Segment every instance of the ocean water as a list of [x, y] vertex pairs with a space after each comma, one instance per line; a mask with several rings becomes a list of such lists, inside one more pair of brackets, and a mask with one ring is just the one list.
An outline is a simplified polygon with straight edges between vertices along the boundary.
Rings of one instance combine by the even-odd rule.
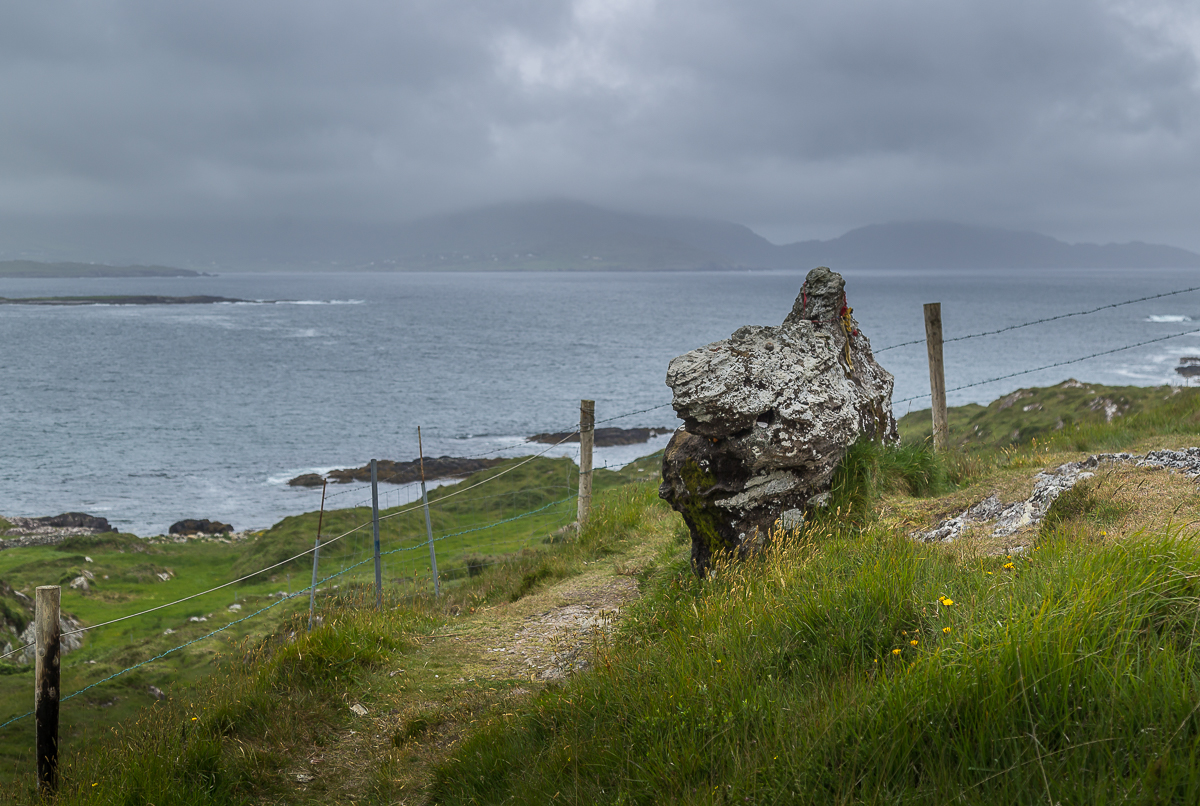
[[[319, 490], [289, 488], [285, 481], [300, 473], [363, 465], [371, 458], [406, 460], [417, 456], [417, 427], [421, 425], [426, 455], [521, 455], [545, 448], [524, 441], [532, 433], [572, 428], [581, 398], [594, 398], [598, 421], [670, 402], [664, 378], [671, 357], [724, 337], [744, 324], [780, 324], [798, 294], [804, 272], [715, 272], [707, 273], [464, 274], [235, 274], [198, 278], [0, 280], [0, 296], [203, 294], [280, 302], [181, 306], [0, 307], [0, 515], [34, 516], [84, 510], [143, 536], [164, 532], [175, 519], [200, 516], [254, 529], [319, 506]], [[940, 300], [947, 338], [1200, 284], [1200, 271], [846, 272], [848, 301], [875, 349], [923, 337], [922, 303]], [[1200, 327], [1200, 292], [1193, 292], [945, 346], [946, 376], [950, 388]], [[1172, 370], [1182, 355], [1200, 355], [1200, 336], [1187, 335], [1096, 359], [949, 393], [950, 405], [990, 401], [1018, 387], [1057, 383], [1069, 377], [1105, 384], [1148, 385], [1183, 382]], [[929, 392], [925, 349], [921, 344], [881, 352], [879, 361], [896, 376], [896, 401]], [[617, 466], [664, 446], [662, 436], [648, 445], [597, 450], [596, 464]], [[670, 406], [609, 423], [616, 426], [675, 426]], [[413, 488], [384, 485], [387, 505], [413, 500]], [[896, 414], [929, 406], [926, 398], [896, 405]], [[366, 496], [357, 486], [335, 504], [360, 503]], [[549, 454], [575, 456], [578, 446], [564, 445]]]

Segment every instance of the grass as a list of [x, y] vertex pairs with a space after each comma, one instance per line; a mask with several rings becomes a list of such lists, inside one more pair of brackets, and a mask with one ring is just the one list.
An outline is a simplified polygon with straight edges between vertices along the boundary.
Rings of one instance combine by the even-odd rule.
[[[449, 685], [445, 661], [420, 654], [443, 628], [458, 624], [456, 617], [531, 596], [547, 582], [581, 573], [588, 562], [615, 553], [647, 519], [646, 509], [656, 502], [651, 485], [637, 484], [599, 491], [593, 518], [580, 534], [554, 542], [545, 552], [521, 552], [450, 588], [441, 599], [388, 588], [382, 612], [375, 609], [373, 586], [357, 585], [323, 601], [319, 626], [308, 633], [305, 613], [285, 618], [271, 634], [232, 643], [213, 664], [212, 674], [164, 702], [153, 703], [111, 730], [97, 723], [65, 743], [61, 803], [219, 804], [272, 801], [288, 793], [314, 764], [354, 765], [344, 747], [364, 722], [350, 707], [365, 702], [369, 712], [406, 714], [385, 732], [381, 751], [390, 756], [363, 774], [370, 780], [356, 798], [386, 802], [402, 785], [397, 770], [412, 753], [411, 743], [445, 728], [459, 714], [474, 714], [512, 686], [507, 681], [481, 680], [469, 686]], [[323, 781], [308, 792], [309, 802], [325, 802], [342, 797], [336, 781]], [[10, 793], [17, 799], [33, 798], [28, 773], [19, 779], [21, 790]], [[388, 703], [384, 691], [400, 688], [399, 698]]]
[[[100, 720], [68, 740], [62, 803], [755, 803], [1200, 803], [1200, 547], [1192, 530], [1200, 518], [1195, 482], [1165, 471], [1127, 466], [1104, 468], [1055, 502], [1041, 526], [1001, 544], [970, 535], [951, 545], [916, 543], [908, 535], [995, 492], [1006, 502], [1029, 494], [1036, 472], [1096, 451], [1195, 445], [1197, 400], [1186, 391], [1144, 390], [1119, 417], [1082, 418], [1028, 437], [1012, 437], [1013, 414], [1059, 418], [1112, 390], [1070, 387], [1038, 390], [971, 423], [992, 436], [937, 456], [917, 436], [899, 447], [856, 444], [835, 477], [830, 504], [799, 534], [779, 534], [769, 551], [743, 564], [720, 562], [707, 580], [688, 571], [686, 528], [656, 497], [651, 458], [618, 475], [597, 476], [597, 510], [582, 533], [558, 529], [552, 516], [513, 521], [487, 545], [469, 533], [444, 539], [450, 577], [436, 603], [422, 581], [392, 585], [384, 614], [371, 609], [372, 589], [355, 584], [324, 601], [324, 623], [308, 635], [301, 616], [283, 612], [260, 633], [229, 642], [162, 701], [117, 724]], [[558, 683], [528, 674], [571, 647], [548, 646], [532, 667], [514, 653], [531, 630], [548, 616], [622, 584], [643, 591], [611, 632], [594, 631], [589, 667]], [[498, 498], [481, 498], [460, 513], [446, 506], [434, 530], [448, 536], [521, 509]], [[315, 526], [312, 514], [279, 525], [260, 541], [255, 562], [304, 546]], [[387, 546], [416, 545], [424, 520], [385, 535]], [[355, 561], [355, 549], [329, 548], [332, 565]], [[17, 803], [32, 800], [27, 773], [12, 792]], [[128, 556], [129, 565], [167, 565], [161, 555]], [[514, 488], [536, 486], [513, 470]]]
[[857, 803], [1196, 802], [1200, 794], [1200, 724], [1195, 717], [1200, 658], [1195, 651], [1200, 551], [1177, 535], [1153, 535], [1126, 545], [1095, 546], [1050, 536], [1029, 559], [996, 557], [966, 569], [936, 549], [880, 534], [853, 535], [831, 529], [779, 541], [777, 549], [756, 563], [721, 568], [715, 582], [700, 582], [680, 569], [655, 591], [599, 655], [596, 665], [565, 688], [543, 692], [516, 716], [495, 715], [440, 768], [433, 793], [437, 803], [563, 802], [574, 803]]
[[[985, 406], [973, 404], [948, 409], [948, 424], [951, 444], [968, 451], [991, 451], [1028, 444], [1034, 439], [1044, 442], [1053, 440], [1079, 451], [1110, 450], [1136, 435], [1194, 433], [1200, 420], [1200, 389], [1189, 387], [1112, 387], [1069, 380], [1055, 386], [1019, 389]], [[908, 413], [897, 421], [900, 433], [905, 442], [921, 443], [931, 439], [932, 426], [929, 408]]]
[[[163, 691], [186, 690], [217, 673], [216, 657], [248, 641], [283, 631], [294, 614], [307, 610], [307, 599], [285, 600], [279, 595], [304, 589], [311, 579], [311, 555], [244, 583], [86, 634], [84, 647], [63, 657], [62, 690], [68, 695], [274, 604], [267, 612], [86, 692], [62, 708], [60, 731], [65, 745], [89, 740], [95, 729], [128, 721], [156, 702], [151, 686]], [[319, 515], [314, 512], [282, 521], [252, 541], [195, 540], [179, 543], [112, 534], [68, 539], [60, 545], [0, 550], [0, 618], [21, 630], [30, 615], [11, 590], [31, 596], [37, 585], [62, 584], [62, 610], [93, 625], [195, 594], [311, 548]], [[461, 482], [431, 490], [431, 510], [443, 589], [447, 594], [471, 580], [472, 607], [513, 595], [512, 577], [516, 576], [523, 595], [572, 572], [579, 559], [557, 550], [554, 560], [544, 557], [552, 533], [574, 520], [576, 504], [568, 487], [570, 460], [539, 459], [516, 468], [475, 491], [452, 494], [519, 464], [517, 459]], [[419, 510], [383, 521], [381, 536], [386, 587], [407, 601], [432, 589], [423, 515]], [[322, 549], [322, 577], [340, 575], [323, 585], [324, 591], [375, 582], [370, 527]], [[34, 740], [31, 717], [0, 730], [0, 783], [20, 778], [28, 767]], [[32, 667], [0, 661], [0, 724], [31, 710]], [[327, 511], [323, 531], [327, 539], [370, 521], [370, 508], [355, 507]], [[617, 472], [601, 470], [594, 474], [598, 492], [619, 486], [643, 474], [652, 458]], [[86, 568], [96, 577], [87, 593], [66, 586]], [[544, 506], [540, 513], [493, 528], [479, 528]], [[470, 580], [468, 561], [493, 570], [484, 578]], [[395, 505], [382, 509], [383, 517], [410, 507]]]

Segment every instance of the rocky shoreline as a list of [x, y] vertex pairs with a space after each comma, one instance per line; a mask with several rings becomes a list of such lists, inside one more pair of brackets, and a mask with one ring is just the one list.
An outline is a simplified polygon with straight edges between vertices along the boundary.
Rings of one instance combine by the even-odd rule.
[[[58, 515], [32, 518], [15, 516], [2, 518], [8, 525], [0, 534], [0, 551], [12, 548], [57, 545], [69, 538], [79, 536], [93, 536], [103, 534], [119, 534], [120, 530], [113, 527], [105, 518], [77, 512], [71, 512]], [[204, 519], [185, 519], [172, 524], [167, 535], [153, 536], [179, 543], [191, 539], [204, 538], [221, 540], [242, 539], [248, 536], [249, 532], [235, 532], [230, 524]]]
[[[467, 458], [444, 456], [424, 458], [424, 476], [425, 480], [460, 478], [497, 465], [511, 458]], [[594, 446], [599, 448], [642, 444], [657, 436], [672, 433], [671, 428], [595, 428]], [[337, 484], [370, 482], [370, 464], [358, 468], [336, 469], [323, 474], [307, 473], [290, 479], [287, 484], [294, 487], [320, 487], [325, 482]], [[420, 459], [407, 461], [378, 460], [377, 465], [377, 476], [379, 483], [406, 484], [422, 480]], [[579, 442], [578, 432], [538, 433], [527, 438], [527, 442], [553, 445], [563, 443]]]
[[[471, 459], [446, 456], [436, 457], [426, 457], [424, 461], [424, 475], [427, 480], [447, 478], [461, 478], [496, 465], [507, 460], [495, 458]], [[288, 481], [288, 486], [301, 487], [320, 487], [325, 482], [340, 484], [355, 482], [370, 482], [370, 464], [357, 468], [331, 470], [323, 476], [316, 473], [303, 474]], [[407, 484], [421, 480], [420, 460], [403, 461], [381, 460], [377, 462], [377, 481], [395, 484]]]
[[[654, 437], [672, 433], [674, 429], [668, 428], [617, 428], [610, 427], [594, 429], [594, 446], [602, 448], [639, 444], [647, 442]], [[529, 437], [526, 441], [543, 444], [577, 443], [581, 440], [578, 433], [557, 432], [559, 433], [541, 433]]]

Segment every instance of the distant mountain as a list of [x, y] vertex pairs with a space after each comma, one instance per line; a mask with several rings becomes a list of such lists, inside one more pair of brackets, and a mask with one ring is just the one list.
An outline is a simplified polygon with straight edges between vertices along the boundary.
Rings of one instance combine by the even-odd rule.
[[800, 242], [778, 247], [796, 263], [854, 268], [943, 269], [1064, 268], [1159, 268], [1200, 267], [1200, 255], [1180, 248], [1136, 242], [1121, 244], [1071, 244], [1037, 233], [941, 222], [903, 222], [861, 227], [833, 240]]
[[[806, 271], [820, 264], [840, 269], [1153, 268], [1200, 267], [1200, 255], [1183, 249], [1137, 242], [1122, 244], [1069, 244], [1041, 234], [942, 222], [904, 222], [863, 226], [831, 240], [774, 245], [743, 225], [718, 220], [645, 215], [610, 210], [575, 201], [549, 200], [496, 205], [399, 224], [301, 219], [146, 222], [88, 220], [54, 227], [0, 217], [0, 254], [34, 256], [46, 261], [87, 259], [115, 263], [171, 263], [210, 270], [634, 270], [783, 269]], [[154, 265], [98, 266], [87, 263], [56, 264], [54, 270], [28, 260], [0, 263], [0, 276], [99, 276], [185, 273]]]
[[1042, 234], [943, 222], [906, 222], [864, 226], [835, 239], [774, 245], [744, 226], [716, 220], [662, 217], [616, 212], [577, 202], [547, 201], [499, 205], [415, 222], [396, 229], [391, 239], [392, 255], [382, 262], [403, 269], [444, 269], [663, 270], [762, 268], [807, 270], [820, 264], [838, 268], [920, 269], [1087, 268], [1145, 268], [1200, 267], [1200, 254], [1173, 247], [1136, 242], [1124, 244], [1069, 244]]
[[195, 271], [161, 266], [114, 266], [85, 263], [47, 263], [25, 260], [0, 261], [0, 277], [39, 278], [114, 277], [194, 277], [203, 275]]

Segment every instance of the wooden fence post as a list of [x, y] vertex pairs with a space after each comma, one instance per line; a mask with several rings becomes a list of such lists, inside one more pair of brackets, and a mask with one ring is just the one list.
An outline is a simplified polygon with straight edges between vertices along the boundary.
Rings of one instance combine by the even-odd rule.
[[378, 490], [377, 460], [372, 459], [370, 463], [370, 470], [372, 494], [372, 508], [375, 576], [377, 591], [377, 609], [382, 609], [382, 580], [380, 546]]
[[440, 596], [440, 582], [437, 565], [435, 546], [433, 540], [430, 516], [423, 465], [423, 446], [420, 427], [418, 427], [419, 455], [421, 479], [421, 491], [431, 562], [431, 570], [434, 582], [435, 598]]
[[935, 451], [942, 451], [946, 449], [948, 441], [948, 430], [943, 355], [943, 341], [940, 303], [928, 303], [923, 306], [926, 330], [932, 407], [933, 443]]
[[35, 707], [38, 790], [40, 794], [53, 795], [57, 788], [59, 703], [60, 705], [60, 602], [61, 588], [57, 586], [38, 586], [35, 595]]
[[315, 543], [313, 558], [313, 563], [312, 580], [310, 588], [310, 614], [308, 626], [310, 633], [313, 625], [315, 603], [315, 593], [318, 580], [319, 554], [321, 536], [321, 532], [323, 524], [323, 514], [326, 497], [327, 480], [323, 479], [321, 506]]
[[581, 400], [580, 413], [580, 452], [577, 518], [580, 530], [585, 526], [589, 515], [592, 492], [592, 475], [595, 411], [595, 400]]

